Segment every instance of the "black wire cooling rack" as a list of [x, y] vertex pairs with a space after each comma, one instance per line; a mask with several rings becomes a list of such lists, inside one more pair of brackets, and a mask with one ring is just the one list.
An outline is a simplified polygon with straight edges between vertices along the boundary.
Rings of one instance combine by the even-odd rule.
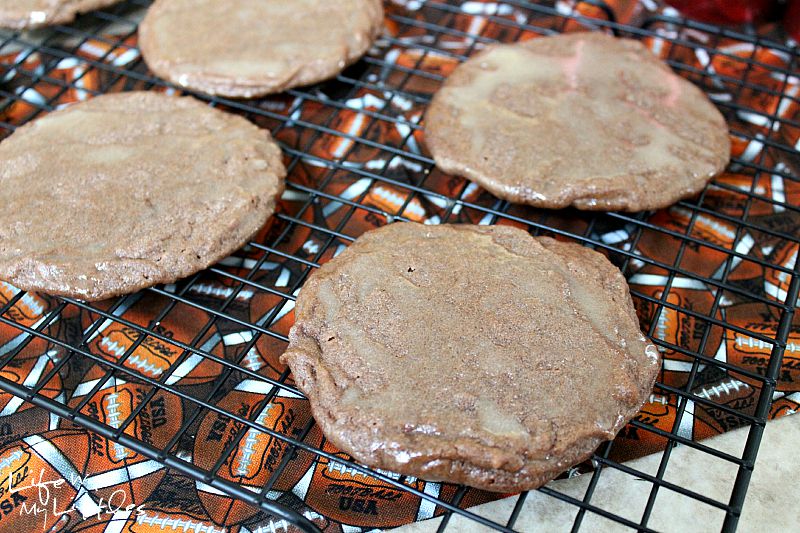
[[[797, 214], [791, 199], [765, 195], [756, 184], [762, 175], [798, 182], [792, 166], [770, 167], [762, 158], [734, 157], [731, 166], [749, 171], [754, 183], [743, 188], [717, 181], [696, 198], [676, 204], [686, 220], [683, 228], [667, 228], [652, 221], [652, 213], [546, 213], [518, 208], [500, 200], [474, 200], [474, 187], [453, 177], [446, 195], [431, 184], [440, 179], [429, 156], [418, 149], [419, 121], [388, 112], [392, 104], [424, 106], [430, 95], [417, 87], [438, 85], [445, 76], [420, 67], [437, 56], [463, 60], [472, 50], [495, 40], [514, 41], [525, 33], [548, 33], [578, 29], [598, 30], [641, 39], [658, 39], [667, 63], [706, 90], [725, 86], [732, 97], [716, 100], [740, 142], [789, 156], [796, 152], [776, 132], [779, 126], [800, 127], [793, 118], [750, 106], [753, 91], [797, 104], [797, 95], [786, 93], [787, 80], [796, 74], [797, 51], [778, 42], [654, 12], [641, 18], [635, 27], [618, 23], [612, 10], [602, 1], [537, 3], [509, 0], [480, 16], [491, 23], [492, 33], [458, 24], [464, 7], [460, 2], [396, 0], [387, 4], [396, 35], [418, 38], [384, 36], [365, 59], [322, 86], [287, 91], [283, 113], [269, 101], [237, 101], [199, 96], [214, 105], [245, 115], [274, 132], [289, 160], [288, 197], [297, 203], [294, 211], [277, 213], [271, 230], [249, 244], [247, 257], [213, 267], [209, 272], [229, 282], [216, 305], [194, 297], [208, 291], [203, 272], [172, 286], [147, 289], [164, 302], [156, 320], [144, 325], [124, 319], [119, 311], [131, 304], [130, 296], [101, 307], [62, 297], [42, 321], [26, 326], [7, 312], [26, 296], [18, 291], [0, 311], [0, 322], [21, 332], [20, 342], [0, 357], [4, 369], [31, 343], [42, 340], [63, 354], [35, 385], [0, 378], [0, 388], [208, 486], [308, 531], [316, 530], [310, 518], [272, 498], [293, 453], [328, 460], [421, 498], [444, 515], [439, 530], [445, 530], [453, 513], [500, 531], [513, 531], [527, 494], [520, 494], [506, 523], [497, 523], [459, 507], [467, 490], [463, 487], [434, 494], [419, 490], [409, 479], [371, 470], [320, 448], [311, 420], [291, 436], [262, 425], [256, 416], [244, 416], [220, 403], [221, 393], [247, 378], [267, 387], [264, 406], [297, 393], [286, 370], [273, 377], [253, 370], [246, 361], [261, 338], [285, 345], [287, 335], [271, 326], [287, 312], [308, 273], [355, 238], [353, 220], [414, 220], [419, 204], [438, 208], [437, 222], [472, 220], [484, 223], [512, 222], [526, 225], [535, 234], [554, 234], [603, 250], [628, 276], [647, 268], [664, 278], [663, 290], [655, 295], [633, 288], [637, 307], [653, 308], [644, 330], [656, 338], [659, 313], [669, 309], [701, 325], [694, 338], [674, 344], [656, 339], [661, 348], [681, 353], [689, 371], [686, 385], [679, 387], [659, 381], [655, 392], [675, 397], [676, 416], [670, 428], [658, 428], [636, 419], [632, 427], [731, 464], [738, 470], [728, 501], [720, 501], [664, 479], [673, 446], [665, 447], [656, 474], [639, 471], [614, 459], [614, 442], [602, 446], [593, 457], [594, 470], [583, 498], [575, 498], [547, 486], [539, 492], [578, 508], [573, 524], [564, 527], [578, 531], [588, 511], [635, 530], [646, 531], [660, 491], [667, 490], [724, 512], [723, 531], [735, 530], [780, 372], [798, 293], [797, 265], [741, 250], [755, 232], [772, 242], [775, 248], [799, 243], [794, 227], [771, 227], [750, 215], [762, 206]], [[129, 89], [171, 87], [150, 75], [140, 58], [121, 62], [121, 55], [137, 52], [129, 43], [146, 0], [127, 0], [107, 9], [82, 16], [76, 24], [28, 33], [0, 31], [0, 56], [11, 50], [18, 55], [1, 70], [0, 111], [25, 103], [25, 117], [0, 123], [0, 136], [54, 108], [66, 93], [85, 95]], [[82, 360], [103, 370], [93, 392], [111, 379], [136, 379], [152, 389], [123, 423], [107, 424], [85, 414], [82, 407], [45, 393], [45, 385], [68, 363]], [[225, 459], [250, 430], [265, 433], [285, 443], [286, 452], [267, 482], [255, 491], [218, 475]], [[688, 405], [713, 406], [750, 429], [741, 456], [721, 452], [680, 432]], [[156, 393], [179, 398], [185, 406], [184, 422], [163, 445], [154, 446], [123, 431]], [[181, 440], [192, 437], [200, 420], [212, 412], [236, 420], [241, 428], [215, 464], [203, 469], [179, 451]], [[592, 503], [598, 480], [608, 468], [642, 479], [641, 488], [650, 495], [639, 520], [622, 517]], [[752, 411], [720, 403], [694, 389], [698, 374], [707, 368], [745, 378], [759, 391]], [[717, 358], [705, 348], [715, 331], [737, 332], [771, 349], [767, 364], [759, 371]], [[147, 339], [158, 339], [176, 344], [183, 353], [162, 375], [150, 377], [134, 372], [126, 362]], [[772, 334], [729, 323], [719, 309], [731, 301], [763, 305], [779, 324]], [[100, 328], [114, 321], [132, 330], [135, 340], [114, 363], [87, 346]], [[180, 387], [169, 378], [190, 357], [220, 364], [220, 376], [203, 388]], [[778, 299], [731, 279], [733, 271], [745, 263], [785, 281]], [[204, 319], [193, 326], [191, 341], [165, 338], [157, 325], [171, 315], [199, 310]], [[712, 295], [707, 309], [693, 309], [668, 296], [685, 279], [706, 285]], [[51, 326], [69, 313], [90, 318], [74, 343], [52, 335]], [[235, 314], [236, 300], [244, 294], [272, 298], [268, 313], [257, 319]], [[231, 354], [206, 349], [204, 342], [212, 332], [225, 330], [244, 339]], [[728, 243], [717, 243], [694, 231], [713, 217], [731, 232]], [[276, 260], [291, 269], [290, 283], [265, 283], [257, 276]], [[710, 199], [720, 189], [740, 196], [740, 209], [735, 214], [718, 210]], [[719, 268], [709, 273], [685, 263], [689, 253], [719, 257]], [[365, 200], [384, 185], [403, 192], [391, 207]], [[354, 107], [353, 100], [367, 91], [380, 96], [385, 103], [373, 108]], [[639, 242], [652, 237], [666, 252], [657, 257], [637, 252]], [[59, 69], [76, 57], [88, 66], [73, 77], [62, 76]], [[391, 53], [412, 47], [420, 53], [413, 64], [401, 64]], [[283, 244], [310, 234], [316, 235], [301, 255]], [[782, 85], [764, 88], [750, 74], [765, 70]], [[746, 54], [719, 51], [720, 42], [737, 41], [749, 47]], [[715, 57], [735, 66], [740, 75], [731, 78], [713, 67]], [[395, 143], [384, 143], [376, 133], [390, 127], [400, 133]], [[336, 187], [344, 174], [363, 184], [355, 191]], [[359, 149], [369, 150], [375, 165], [352, 163]], [[362, 123], [356, 133], [344, 126], [356, 110]], [[765, 51], [789, 60], [780, 66], [762, 58]], [[84, 51], [99, 43], [107, 52], [88, 58]], [[685, 60], [687, 52], [707, 59], [701, 67]], [[760, 129], [743, 126], [740, 117], [756, 118]], [[102, 82], [93, 89], [85, 80], [98, 72]], [[43, 84], [51, 89], [32, 98], [28, 92]], [[334, 222], [314, 213], [337, 211]], [[308, 105], [318, 110], [310, 119], [303, 112]], [[313, 149], [323, 143], [332, 147], [328, 152]]]

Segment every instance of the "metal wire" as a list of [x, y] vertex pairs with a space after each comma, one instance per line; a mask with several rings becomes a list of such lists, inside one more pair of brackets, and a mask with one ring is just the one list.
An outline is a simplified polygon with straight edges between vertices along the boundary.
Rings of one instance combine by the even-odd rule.
[[[631, 426], [669, 441], [654, 476], [612, 460], [613, 442], [603, 446], [593, 458], [595, 468], [583, 498], [579, 499], [545, 486], [540, 493], [577, 507], [572, 531], [580, 530], [587, 511], [639, 531], [646, 531], [660, 491], [668, 490], [725, 512], [723, 531], [735, 531], [769, 410], [800, 287], [797, 264], [790, 268], [738, 250], [747, 232], [759, 233], [783, 243], [800, 243], [791, 229], [766, 227], [749, 217], [752, 206], [759, 203], [798, 213], [800, 206], [761, 194], [755, 186], [762, 175], [775, 174], [794, 183], [799, 179], [790, 169], [768, 168], [761, 155], [756, 161], [734, 156], [732, 165], [753, 173], [753, 184], [748, 191], [718, 182], [711, 186], [742, 196], [741, 215], [722, 214], [706, 203], [708, 188], [697, 198], [676, 204], [690, 216], [685, 228], [676, 231], [652, 222], [649, 213], [569, 214], [586, 223], [581, 231], [564, 224], [564, 219], [517, 209], [507, 202], [473, 200], [465, 180], [448, 196], [429, 185], [436, 171], [432, 159], [411, 147], [420, 123], [392, 114], [389, 107], [398, 100], [424, 106], [430, 95], [413, 90], [416, 80], [439, 84], [443, 78], [420, 67], [433, 53], [463, 61], [476, 47], [495, 41], [496, 37], [457, 28], [458, 2], [423, 1], [425, 19], [396, 13], [389, 15], [400, 36], [423, 31], [427, 39], [410, 40], [389, 36], [361, 62], [322, 87], [288, 90], [291, 101], [281, 112], [261, 103], [195, 95], [269, 127], [277, 138], [296, 130], [298, 141], [281, 143], [289, 159], [289, 187], [300, 199], [297, 211], [276, 214], [277, 228], [267, 240], [251, 242], [242, 268], [213, 267], [208, 271], [229, 283], [230, 293], [214, 308], [190, 296], [202, 286], [203, 272], [172, 287], [156, 287], [146, 291], [163, 299], [164, 305], [151, 324], [137, 324], [120, 316], [130, 301], [122, 297], [107, 309], [64, 297], [35, 328], [21, 324], [6, 314], [25, 294], [17, 293], [0, 311], [0, 323], [27, 334], [13, 350], [0, 355], [2, 369], [36, 339], [44, 339], [64, 355], [36, 385], [27, 387], [0, 376], [0, 388], [212, 487], [311, 532], [316, 528], [307, 517], [269, 498], [273, 486], [284, 476], [290, 457], [297, 453], [337, 462], [436, 505], [443, 517], [439, 530], [446, 531], [453, 513], [499, 531], [513, 531], [528, 493], [520, 494], [507, 523], [498, 523], [459, 507], [467, 489], [456, 489], [449, 501], [414, 488], [405, 478], [396, 479], [324, 451], [310, 439], [313, 420], [291, 437], [217, 405], [221, 395], [235, 380], [258, 379], [270, 387], [261, 404], [268, 407], [281, 393], [299, 394], [287, 371], [268, 377], [244, 365], [247, 354], [262, 338], [285, 344], [286, 335], [272, 327], [282, 311], [293, 304], [297, 290], [321, 261], [357, 237], [348, 232], [355, 216], [381, 217], [387, 220], [409, 220], [411, 206], [423, 201], [440, 207], [441, 223], [466, 214], [487, 224], [502, 221], [523, 223], [535, 234], [559, 235], [607, 252], [628, 276], [643, 266], [661, 271], [667, 279], [660, 297], [633, 290], [637, 303], [652, 306], [651, 337], [660, 313], [670, 309], [705, 324], [695, 348], [655, 340], [662, 348], [680, 353], [692, 361], [687, 383], [681, 388], [658, 382], [655, 391], [674, 397], [678, 414], [669, 431], [634, 420]], [[707, 90], [725, 84], [735, 86], [733, 99], [716, 101], [731, 122], [733, 135], [781, 152], [795, 150], [773, 135], [776, 124], [798, 127], [796, 120], [750, 107], [740, 98], [744, 91], [756, 91], [797, 103], [797, 96], [786, 93], [787, 80], [794, 74], [798, 53], [785, 45], [735, 31], [663, 15], [653, 15], [636, 27], [619, 23], [604, 1], [532, 4], [521, 0], [506, 0], [523, 18], [488, 13], [484, 18], [506, 31], [501, 38], [514, 41], [525, 33], [549, 34], [566, 30], [568, 24], [634, 38], [659, 37], [669, 46], [668, 64]], [[117, 65], [109, 55], [132, 48], [127, 42], [137, 29], [136, 10], [150, 5], [148, 0], [128, 0], [108, 9], [83, 16], [77, 25], [55, 27], [42, 38], [19, 32], [0, 31], [0, 53], [11, 47], [22, 49], [11, 64], [0, 65], [0, 80], [13, 73], [15, 87], [0, 86], [0, 113], [23, 103], [31, 109], [22, 120], [0, 123], [0, 137], [53, 108], [66, 92], [85, 90], [92, 94], [136, 88], [176, 88], [150, 75], [141, 60]], [[726, 503], [664, 480], [674, 444], [682, 444], [736, 466], [738, 473]], [[224, 461], [251, 429], [283, 441], [289, 451], [257, 494], [219, 475]], [[689, 402], [713, 406], [750, 428], [742, 456], [721, 452], [678, 433]], [[132, 377], [153, 387], [123, 423], [114, 428], [85, 415], [80, 409], [104, 384], [115, 377]], [[158, 391], [174, 395], [187, 405], [183, 423], [165, 446], [156, 448], [124, 432]], [[611, 512], [591, 503], [600, 479], [609, 468], [646, 481], [650, 488], [647, 503], [638, 522]], [[214, 465], [206, 470], [179, 455], [180, 442], [197, 429], [197, 422], [211, 412], [238, 422], [238, 431]], [[692, 392], [702, 364], [761, 383], [756, 409], [752, 415]], [[739, 333], [772, 346], [768, 367], [763, 375], [716, 358], [706, 350], [713, 328]], [[97, 363], [105, 372], [81, 403], [69, 406], [45, 395], [41, 389], [65, 365], [78, 359]], [[725, 296], [762, 304], [776, 315], [779, 325], [774, 337], [727, 322], [718, 312]], [[169, 343], [182, 353], [157, 380], [132, 371], [125, 362], [147, 338]], [[781, 301], [767, 298], [729, 279], [734, 266], [744, 263], [790, 277], [786, 297]], [[124, 324], [139, 336], [114, 363], [92, 352], [88, 344], [104, 322]], [[191, 390], [170, 384], [170, 377], [187, 358], [197, 356], [220, 365], [220, 374], [206, 390]], [[703, 282], [714, 292], [709, 310], [697, 311], [668, 300], [677, 279]], [[163, 336], [157, 326], [162, 320], [191, 308], [209, 317], [186, 342]], [[681, 48], [722, 58], [742, 66], [742, 76], [735, 78], [684, 63], [677, 53]], [[233, 356], [219, 355], [203, 347], [204, 338], [223, 327], [246, 333], [249, 338]], [[48, 330], [68, 310], [78, 310], [92, 320], [77, 341], [67, 344]], [[268, 295], [276, 300], [267, 314], [259, 319], [239, 316], [231, 310], [242, 292]], [[694, 271], [683, 264], [688, 248], [699, 248], [724, 255], [721, 270], [713, 275]], [[730, 245], [720, 245], [696, 235], [693, 228], [708, 215], [731, 226], [735, 234]], [[364, 201], [371, 190], [384, 184], [404, 193], [400, 207], [392, 212]], [[645, 235], [678, 244], [670, 261], [648, 257], [635, 249]], [[292, 269], [292, 283], [279, 287], [258, 280], [264, 266], [279, 259]], [[304, 256], [286, 250], [283, 243], [308, 230], [320, 237], [316, 250]], [[342, 174], [368, 181], [356, 197], [343, 197], [330, 186]], [[378, 168], [355, 167], [349, 159], [361, 148], [374, 150], [384, 159]], [[75, 79], [66, 80], [57, 73], [59, 62], [78, 57], [89, 67]], [[366, 110], [349, 102], [364, 90], [384, 94], [384, 106]], [[357, 136], [337, 128], [337, 120], [352, 112], [361, 113], [366, 123]], [[423, 51], [414, 65], [399, 65], [387, 57], [387, 50], [412, 48]], [[322, 157], [311, 149], [326, 138], [342, 142], [346, 149], [332, 157]], [[391, 145], [375, 140], [372, 132], [386, 125], [403, 130], [400, 140]], [[763, 86], [749, 76], [758, 67], [784, 80], [781, 89]], [[723, 38], [754, 45], [749, 57], [733, 54], [718, 47]], [[756, 51], [771, 50], [792, 57], [787, 68], [762, 62]], [[746, 129], [733, 119], [746, 113], [761, 117], [766, 133]], [[341, 213], [333, 226], [312, 216], [319, 206], [337, 206]], [[95, 70], [108, 77], [97, 90], [82, 88], [81, 79]], [[392, 158], [400, 158], [414, 168], [401, 177], [389, 171]], [[44, 83], [54, 90], [43, 100], [26, 99], [26, 93]], [[90, 58], [81, 49], [93, 41], [107, 45], [106, 53]], [[323, 111], [319, 120], [305, 118], [300, 111], [314, 105]], [[603, 236], [622, 228], [629, 235], [622, 243]], [[709, 38], [704, 44], [686, 38], [690, 32], [701, 32]], [[457, 53], [443, 44], [450, 38], [464, 42]], [[579, 7], [597, 7], [601, 17], [588, 16]], [[393, 74], [392, 82], [375, 79], [378, 72]], [[34, 56], [42, 63], [32, 70], [26, 63]], [[310, 185], [301, 177], [316, 174]]]

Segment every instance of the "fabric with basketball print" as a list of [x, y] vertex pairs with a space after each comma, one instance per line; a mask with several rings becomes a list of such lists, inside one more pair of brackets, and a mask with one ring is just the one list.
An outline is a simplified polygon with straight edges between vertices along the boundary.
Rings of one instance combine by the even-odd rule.
[[[562, 240], [589, 237], [628, 277], [641, 325], [661, 349], [664, 365], [647, 403], [610, 446], [609, 458], [621, 461], [664, 450], [670, 434], [695, 441], [748, 424], [759, 402], [763, 380], [776, 340], [797, 259], [800, 222], [800, 157], [794, 148], [800, 140], [800, 80], [779, 74], [796, 66], [790, 54], [697, 30], [674, 36], [675, 27], [656, 23], [643, 41], [651, 51], [709, 94], [729, 121], [732, 164], [698, 196], [636, 219], [623, 216], [594, 217], [571, 210], [555, 211], [507, 204], [460, 177], [430, 167], [423, 119], [428, 100], [464, 57], [477, 52], [488, 39], [504, 42], [539, 38], [532, 26], [516, 27], [530, 13], [518, 3], [481, 0], [437, 12], [436, 2], [385, 1], [387, 36], [353, 72], [370, 83], [332, 83], [263, 99], [248, 119], [273, 134], [293, 158], [288, 189], [267, 224], [244, 247], [192, 279], [91, 305], [36, 294], [0, 281], [0, 382], [23, 386], [125, 436], [159, 448], [171, 445], [170, 454], [208, 469], [222, 461], [216, 475], [258, 493], [270, 482], [265, 498], [296, 510], [327, 533], [353, 532], [394, 527], [444, 514], [443, 507], [402, 487], [449, 502], [460, 493], [463, 508], [503, 496], [384, 472], [384, 481], [369, 475], [323, 438], [304, 399], [293, 394], [294, 380], [280, 360], [294, 316], [294, 300], [312, 270], [344, 251], [354, 237], [400, 218], [421, 223], [507, 224]], [[258, 533], [295, 530], [287, 521], [254, 508], [5, 392], [0, 393], [0, 529], [23, 532], [149, 533], [171, 531]], [[1, 135], [41, 114], [44, 102], [59, 108], [103, 92], [169, 88], [149, 86], [132, 27], [121, 24], [107, 35], [92, 35], [75, 43], [74, 57], [55, 56], [13, 40], [0, 49], [5, 99], [0, 107]], [[768, 418], [790, 415], [800, 410], [800, 316], [794, 315]], [[34, 521], [19, 510], [37, 498], [36, 490], [6, 491], [8, 478], [16, 489], [38, 481], [66, 480], [51, 492], [59, 516]], [[606, 0], [620, 23], [637, 24], [660, 13], [654, 2]], [[540, 12], [530, 23], [557, 31], [586, 31], [587, 24]], [[582, 17], [606, 19], [604, 12], [590, 2], [568, 2]], [[325, 455], [289, 446], [281, 437], [290, 437]], [[760, 29], [765, 39], [782, 39], [773, 26]], [[241, 106], [219, 101], [219, 109], [241, 114]], [[445, 24], [455, 31], [429, 32], [430, 25]], [[120, 77], [102, 64], [138, 74]], [[592, 471], [591, 461], [572, 470], [572, 474]], [[124, 493], [125, 505], [108, 513], [108, 497], [116, 507]], [[198, 408], [197, 398], [207, 400], [216, 410]], [[279, 379], [289, 388], [273, 387]]]

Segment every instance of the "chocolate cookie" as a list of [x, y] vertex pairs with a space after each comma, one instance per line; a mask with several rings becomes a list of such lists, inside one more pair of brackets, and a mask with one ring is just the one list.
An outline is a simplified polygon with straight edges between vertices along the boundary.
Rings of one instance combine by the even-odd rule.
[[207, 267], [236, 250], [261, 227], [272, 212], [286, 176], [279, 149], [267, 133], [242, 118], [212, 108], [192, 98], [178, 98], [150, 92], [132, 92], [101, 96], [47, 115], [20, 128], [0, 145], [0, 278], [20, 288], [93, 300], [130, 292], [159, 283], [171, 282]]
[[729, 160], [730, 144], [725, 120], [700, 89], [678, 76], [638, 41], [614, 38], [601, 33], [576, 33], [535, 39], [516, 44], [490, 46], [455, 69], [434, 98], [426, 114], [426, 142], [438, 166], [444, 171], [468, 177], [499, 197], [511, 202], [560, 209], [571, 205], [581, 209], [638, 211], [663, 207], [699, 192], [711, 178], [723, 170]]
[[119, 0], [0, 0], [0, 27], [15, 29], [30, 29], [72, 22], [79, 14], [106, 7], [119, 2]]
[[209, 94], [248, 98], [279, 92], [292, 87], [310, 84], [333, 77], [362, 56], [378, 36], [383, 24], [383, 9], [381, 0], [272, 0], [268, 1], [230, 0], [223, 2], [212, 0], [157, 0], [149, 10], [139, 29], [139, 43], [144, 59], [154, 73], [176, 84]]
[[501, 226], [395, 224], [368, 233], [311, 276], [296, 300], [296, 320], [283, 361], [290, 365], [299, 388], [309, 397], [314, 417], [329, 440], [364, 464], [426, 479], [462, 483], [492, 491], [519, 491], [540, 486], [588, 456], [604, 440], [611, 439], [638, 410], [651, 391], [659, 366], [658, 351], [642, 336], [624, 277], [604, 256], [586, 248], [546, 238], [534, 238], [519, 229]]

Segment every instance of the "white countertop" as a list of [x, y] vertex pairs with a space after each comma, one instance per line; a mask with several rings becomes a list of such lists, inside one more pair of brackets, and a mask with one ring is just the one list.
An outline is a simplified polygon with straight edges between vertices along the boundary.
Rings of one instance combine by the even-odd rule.
[[[800, 474], [800, 416], [791, 416], [768, 423], [763, 439], [738, 528], [741, 533], [759, 532], [800, 531], [800, 507], [796, 503], [797, 478]], [[733, 464], [685, 446], [674, 448], [665, 475], [666, 480], [722, 502], [729, 500], [737, 470]], [[661, 487], [648, 526], [659, 531], [692, 532], [719, 532], [724, 518], [723, 511]], [[653, 484], [608, 467], [601, 475], [591, 503], [596, 506], [639, 523]], [[529, 494], [515, 527], [521, 531], [569, 531], [578, 508], [533, 490]], [[740, 457], [747, 434], [746, 427], [703, 441], [708, 446]], [[473, 512], [503, 523], [508, 520], [517, 498], [508, 498], [472, 508]], [[581, 500], [592, 475], [583, 475], [569, 479], [553, 481], [547, 486]], [[593, 532], [634, 531], [629, 528], [587, 511], [580, 531]], [[471, 533], [491, 530], [454, 515], [446, 531]], [[631, 467], [652, 475], [657, 471], [662, 454], [658, 453], [628, 463]], [[441, 519], [436, 519], [410, 525], [395, 530], [404, 533], [434, 532]]]

